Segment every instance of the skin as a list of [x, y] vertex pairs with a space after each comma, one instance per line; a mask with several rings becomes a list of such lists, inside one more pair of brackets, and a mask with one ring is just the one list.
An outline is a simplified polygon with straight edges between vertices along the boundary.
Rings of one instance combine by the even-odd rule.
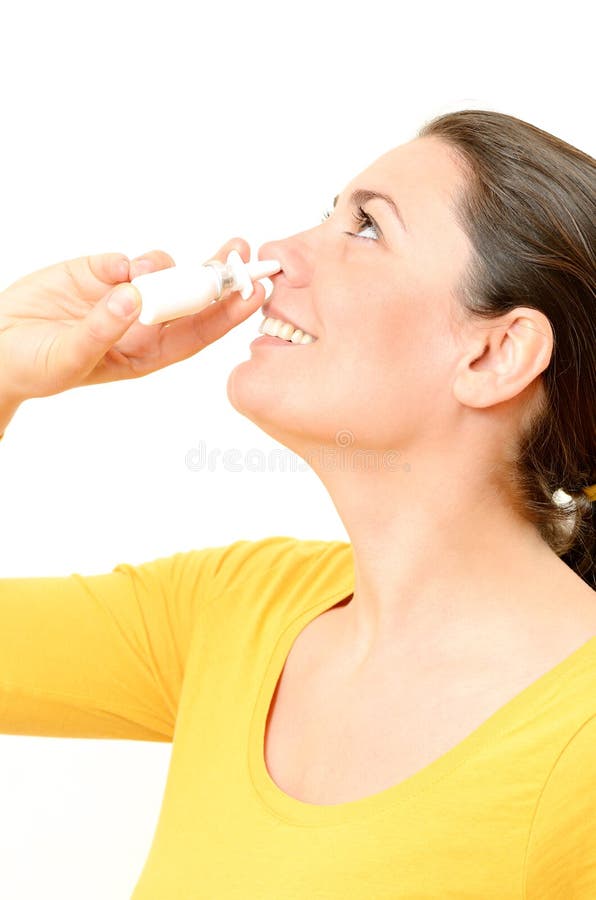
[[[509, 486], [498, 468], [512, 450], [523, 418], [542, 392], [541, 376], [552, 354], [553, 336], [547, 317], [533, 308], [519, 307], [491, 322], [464, 318], [455, 291], [473, 249], [456, 219], [454, 205], [467, 175], [451, 149], [437, 138], [426, 137], [398, 146], [374, 161], [342, 190], [331, 216], [309, 230], [260, 246], [259, 259], [278, 258], [283, 270], [271, 278], [274, 288], [270, 299], [290, 320], [319, 339], [301, 348], [258, 346], [229, 374], [228, 397], [237, 410], [308, 462], [328, 491], [349, 536], [354, 555], [355, 589], [350, 602], [333, 609], [333, 635], [348, 671], [367, 673], [383, 670], [390, 659], [413, 663], [430, 643], [444, 663], [499, 645], [502, 653], [523, 652], [531, 640], [551, 640], [557, 613], [555, 598], [573, 586], [577, 595], [581, 581], [550, 549], [532, 526], [513, 511]], [[374, 241], [375, 231], [354, 221], [348, 195], [357, 187], [387, 192], [399, 205], [407, 231], [381, 198], [362, 204], [383, 233]], [[349, 464], [356, 450], [367, 450], [374, 464]], [[389, 465], [382, 451], [396, 450]]]

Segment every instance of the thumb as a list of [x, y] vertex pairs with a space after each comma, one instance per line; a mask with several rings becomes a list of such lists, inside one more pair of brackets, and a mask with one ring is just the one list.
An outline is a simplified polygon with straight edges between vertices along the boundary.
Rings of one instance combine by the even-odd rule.
[[118, 285], [92, 307], [88, 314], [69, 331], [60, 352], [63, 373], [78, 376], [86, 375], [95, 367], [107, 352], [124, 334], [138, 315], [141, 308], [141, 297], [136, 287], [127, 282]]
[[125, 327], [132, 321], [133, 313], [140, 311], [141, 303], [141, 299], [140, 294], [135, 286], [127, 282], [125, 282], [116, 286], [113, 290], [109, 292], [105, 299], [105, 304], [109, 313], [117, 319], [124, 320], [128, 323]]

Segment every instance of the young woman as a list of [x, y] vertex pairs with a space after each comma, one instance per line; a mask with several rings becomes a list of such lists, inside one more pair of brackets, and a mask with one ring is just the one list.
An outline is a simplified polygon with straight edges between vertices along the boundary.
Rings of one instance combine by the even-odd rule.
[[[308, 344], [289, 341], [293, 329], [252, 344], [251, 358], [234, 367], [227, 384], [231, 405], [309, 462], [326, 487], [349, 534], [350, 543], [276, 536], [187, 552], [99, 576], [0, 580], [0, 729], [6, 733], [174, 741], [171, 766], [156, 835], [133, 898], [276, 898], [586, 898], [596, 896], [596, 616], [593, 501], [596, 489], [596, 162], [586, 154], [524, 121], [492, 111], [463, 110], [426, 123], [415, 139], [381, 156], [343, 188], [321, 225], [260, 248], [259, 255], [282, 263], [264, 312], [270, 334], [286, 323], [313, 337]], [[166, 326], [141, 326], [134, 306], [120, 315], [111, 300], [124, 298], [141, 263], [114, 253], [68, 261], [28, 276], [0, 294], [1, 429], [23, 401], [82, 385], [140, 376], [200, 351], [257, 310], [265, 298], [261, 285], [247, 304], [236, 295]], [[158, 250], [146, 256], [148, 271], [174, 264]], [[235, 238], [218, 252], [221, 260], [233, 246], [248, 260], [248, 244]]]

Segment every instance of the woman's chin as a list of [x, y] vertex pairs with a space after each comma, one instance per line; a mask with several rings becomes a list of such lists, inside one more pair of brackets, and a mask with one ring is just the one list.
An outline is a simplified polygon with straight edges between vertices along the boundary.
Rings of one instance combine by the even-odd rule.
[[232, 406], [240, 413], [259, 424], [260, 419], [266, 417], [267, 410], [271, 410], [273, 400], [271, 388], [271, 380], [262, 376], [251, 377], [251, 360], [246, 360], [236, 366], [229, 374], [226, 386], [227, 397]]
[[247, 383], [250, 381], [250, 376], [245, 376], [246, 367], [250, 360], [245, 360], [234, 367], [229, 374], [226, 386], [226, 390], [228, 398], [233, 407], [244, 414], [246, 403], [258, 392], [253, 381], [252, 386]]

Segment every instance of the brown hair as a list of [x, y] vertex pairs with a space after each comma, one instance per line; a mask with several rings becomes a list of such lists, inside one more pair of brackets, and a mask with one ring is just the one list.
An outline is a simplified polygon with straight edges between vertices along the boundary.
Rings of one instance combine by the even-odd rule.
[[[596, 588], [596, 502], [592, 503], [581, 489], [596, 482], [596, 160], [553, 135], [515, 117], [493, 111], [468, 109], [439, 116], [421, 127], [417, 137], [435, 136], [450, 145], [466, 174], [464, 193], [457, 199], [456, 215], [475, 250], [459, 291], [463, 314], [491, 320], [520, 305], [539, 310], [549, 319], [555, 340], [549, 365], [542, 373], [542, 402], [520, 434], [515, 457], [506, 470], [512, 485], [514, 507], [534, 524], [554, 552], [591, 586]], [[556, 491], [562, 490], [572, 498], [563, 503]]]

